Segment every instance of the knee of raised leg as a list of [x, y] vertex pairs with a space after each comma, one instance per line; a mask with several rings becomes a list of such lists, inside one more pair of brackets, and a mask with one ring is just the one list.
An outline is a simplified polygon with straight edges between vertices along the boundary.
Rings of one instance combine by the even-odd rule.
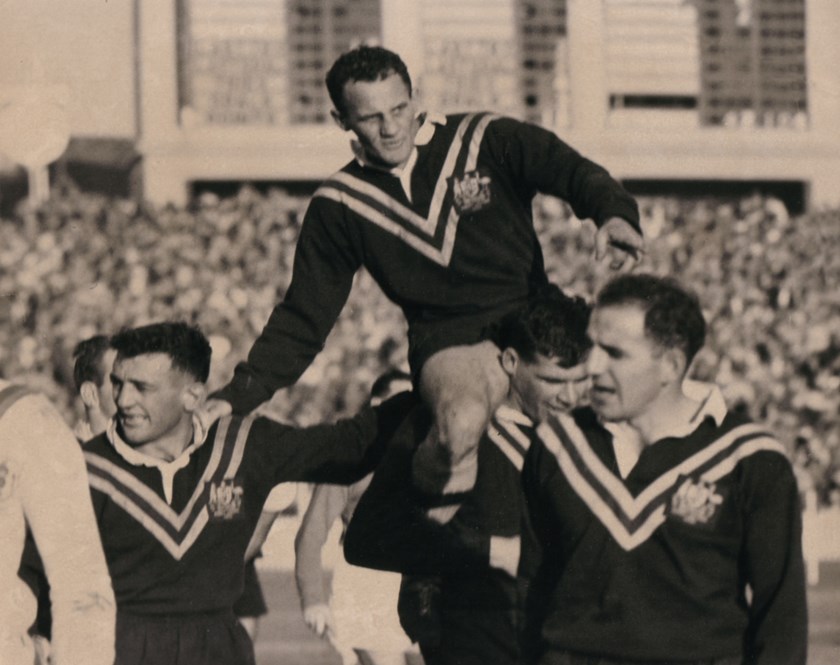
[[489, 420], [490, 414], [487, 407], [482, 401], [469, 399], [448, 403], [441, 413], [436, 414], [439, 442], [451, 449], [456, 459], [476, 445]]

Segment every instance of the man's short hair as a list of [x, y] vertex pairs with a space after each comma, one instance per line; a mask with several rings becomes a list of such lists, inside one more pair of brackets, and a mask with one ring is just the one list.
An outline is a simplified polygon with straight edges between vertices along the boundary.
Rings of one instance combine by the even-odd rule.
[[706, 326], [699, 299], [696, 294], [671, 277], [660, 277], [648, 274], [626, 274], [613, 279], [597, 294], [596, 307], [635, 305], [644, 312], [644, 329], [647, 336], [663, 348], [676, 348], [684, 351], [687, 367], [705, 342]]
[[373, 82], [384, 79], [393, 74], [398, 74], [411, 94], [412, 84], [406, 65], [397, 54], [387, 49], [377, 46], [367, 46], [363, 45], [342, 54], [334, 63], [326, 76], [326, 85], [333, 104], [340, 115], [344, 116], [346, 112], [343, 95], [345, 86], [348, 82], [355, 81]]
[[73, 352], [74, 364], [73, 377], [77, 393], [81, 388], [82, 384], [89, 381], [100, 387], [104, 384], [105, 372], [103, 366], [103, 359], [105, 354], [111, 347], [110, 337], [103, 335], [97, 335], [81, 341], [77, 344]]
[[549, 285], [529, 298], [527, 304], [505, 316], [491, 331], [491, 338], [500, 349], [513, 348], [525, 362], [535, 363], [538, 354], [556, 359], [560, 366], [566, 368], [573, 367], [583, 362], [592, 343], [587, 334], [587, 330], [591, 308], [583, 298], [568, 295], [554, 285]]
[[173, 368], [186, 372], [200, 382], [206, 382], [210, 372], [211, 348], [209, 342], [198, 327], [181, 322], [162, 322], [125, 330], [113, 336], [111, 344], [116, 350], [119, 358], [132, 358], [144, 354], [163, 353], [171, 358]]

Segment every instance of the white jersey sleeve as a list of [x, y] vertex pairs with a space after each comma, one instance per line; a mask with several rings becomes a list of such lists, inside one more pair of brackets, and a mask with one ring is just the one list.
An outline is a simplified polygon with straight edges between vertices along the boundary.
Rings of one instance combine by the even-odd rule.
[[32, 532], [44, 565], [49, 583], [53, 622], [52, 652], [54, 665], [112, 665], [115, 657], [114, 646], [115, 601], [91, 501], [83, 454], [71, 431], [56, 411], [43, 396], [29, 395], [18, 400], [3, 416], [3, 428], [13, 440], [18, 469], [17, 480], [21, 507]]

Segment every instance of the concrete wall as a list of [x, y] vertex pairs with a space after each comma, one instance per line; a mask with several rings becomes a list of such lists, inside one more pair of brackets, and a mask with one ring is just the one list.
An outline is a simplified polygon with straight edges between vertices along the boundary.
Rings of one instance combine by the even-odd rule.
[[72, 135], [133, 137], [136, 133], [133, 18], [134, 0], [0, 0], [0, 94], [4, 86], [28, 83], [63, 84], [69, 88], [68, 120]]

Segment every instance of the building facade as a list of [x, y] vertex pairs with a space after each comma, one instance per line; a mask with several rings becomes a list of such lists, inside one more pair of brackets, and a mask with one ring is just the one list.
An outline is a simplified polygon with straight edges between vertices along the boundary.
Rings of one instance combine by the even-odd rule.
[[[94, 59], [119, 63], [107, 84], [91, 75], [71, 80], [69, 109], [100, 102], [103, 89], [122, 91], [81, 130], [100, 127], [135, 140], [143, 159], [145, 194], [154, 201], [185, 202], [198, 181], [319, 181], [341, 166], [349, 156], [346, 136], [329, 121], [330, 104], [322, 80], [335, 56], [357, 43], [380, 43], [397, 51], [405, 58], [425, 106], [442, 111], [490, 109], [546, 125], [624, 180], [800, 182], [811, 205], [840, 204], [840, 136], [836, 120], [840, 115], [840, 4], [835, 0], [460, 0], [142, 0], [135, 0], [130, 11], [111, 12], [115, 23], [99, 32], [118, 35], [107, 44], [130, 53], [96, 53], [93, 43], [67, 49], [55, 34], [62, 55], [49, 60], [48, 44], [33, 43], [30, 50], [56, 70], [79, 71]], [[83, 0], [85, 21], [96, 20], [93, 0]], [[20, 34], [26, 26], [19, 16], [8, 22]], [[63, 23], [74, 20], [81, 10], [68, 14]], [[14, 9], [23, 16], [24, 3]]]

